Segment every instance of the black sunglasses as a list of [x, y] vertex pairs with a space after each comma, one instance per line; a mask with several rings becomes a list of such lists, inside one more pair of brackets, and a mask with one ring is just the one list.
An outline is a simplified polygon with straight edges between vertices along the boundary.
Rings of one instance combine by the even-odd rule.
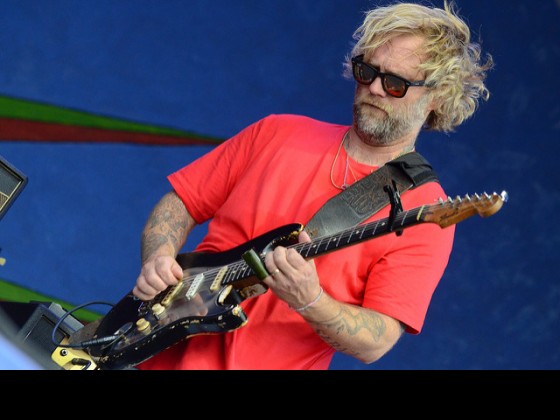
[[363, 61], [364, 55], [362, 54], [352, 58], [352, 62], [353, 76], [358, 83], [365, 85], [370, 85], [377, 77], [381, 77], [381, 83], [384, 90], [387, 94], [396, 98], [400, 98], [404, 97], [407, 91], [410, 86], [424, 86], [426, 81], [411, 82], [401, 77], [387, 73], [383, 73]]

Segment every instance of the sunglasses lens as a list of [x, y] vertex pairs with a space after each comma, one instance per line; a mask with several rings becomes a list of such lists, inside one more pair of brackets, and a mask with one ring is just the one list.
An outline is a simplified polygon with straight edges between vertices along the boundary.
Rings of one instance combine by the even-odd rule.
[[367, 66], [362, 63], [355, 63], [353, 69], [354, 76], [357, 81], [362, 84], [371, 84], [377, 75], [377, 72], [373, 69]]
[[397, 98], [401, 98], [405, 96], [409, 82], [397, 76], [391, 75], [392, 74], [381, 73], [375, 68], [363, 62], [363, 55], [352, 58], [353, 74], [355, 79], [359, 84], [370, 85], [379, 76], [385, 92], [390, 95]]
[[406, 85], [405, 81], [395, 76], [389, 75], [385, 75], [384, 80], [384, 87], [387, 93], [394, 97], [400, 98], [404, 96], [406, 92]]

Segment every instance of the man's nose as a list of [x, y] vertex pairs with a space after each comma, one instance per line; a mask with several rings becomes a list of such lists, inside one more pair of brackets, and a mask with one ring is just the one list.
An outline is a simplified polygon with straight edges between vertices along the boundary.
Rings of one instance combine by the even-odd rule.
[[369, 85], [369, 89], [372, 94], [377, 96], [384, 97], [387, 95], [387, 94], [383, 88], [382, 83], [381, 77], [376, 77], [373, 82]]

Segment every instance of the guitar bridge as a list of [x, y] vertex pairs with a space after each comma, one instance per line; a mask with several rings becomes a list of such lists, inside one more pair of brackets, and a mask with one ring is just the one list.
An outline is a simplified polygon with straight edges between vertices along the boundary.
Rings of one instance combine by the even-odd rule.
[[177, 285], [173, 286], [166, 295], [161, 301], [162, 306], [168, 306], [171, 301], [173, 300], [176, 295], [180, 293], [184, 286], [184, 281], [180, 281]]

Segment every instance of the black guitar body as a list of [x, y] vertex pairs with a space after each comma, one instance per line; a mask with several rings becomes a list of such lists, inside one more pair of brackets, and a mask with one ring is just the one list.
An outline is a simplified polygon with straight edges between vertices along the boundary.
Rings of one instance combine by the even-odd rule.
[[253, 249], [263, 257], [267, 251], [279, 245], [287, 246], [297, 243], [297, 235], [303, 227], [297, 223], [278, 228], [230, 250], [219, 253], [186, 253], [178, 255], [177, 260], [183, 269], [183, 280], [177, 285], [163, 292], [151, 301], [142, 301], [133, 296], [131, 292], [122, 299], [104, 316], [96, 330], [94, 338], [109, 341], [106, 345], [89, 348], [90, 355], [98, 359], [97, 364], [100, 369], [122, 369], [134, 366], [183, 339], [199, 334], [220, 333], [231, 331], [246, 325], [247, 317], [239, 305], [243, 300], [264, 293], [267, 289], [260, 281], [253, 270], [240, 258], [244, 252]]

